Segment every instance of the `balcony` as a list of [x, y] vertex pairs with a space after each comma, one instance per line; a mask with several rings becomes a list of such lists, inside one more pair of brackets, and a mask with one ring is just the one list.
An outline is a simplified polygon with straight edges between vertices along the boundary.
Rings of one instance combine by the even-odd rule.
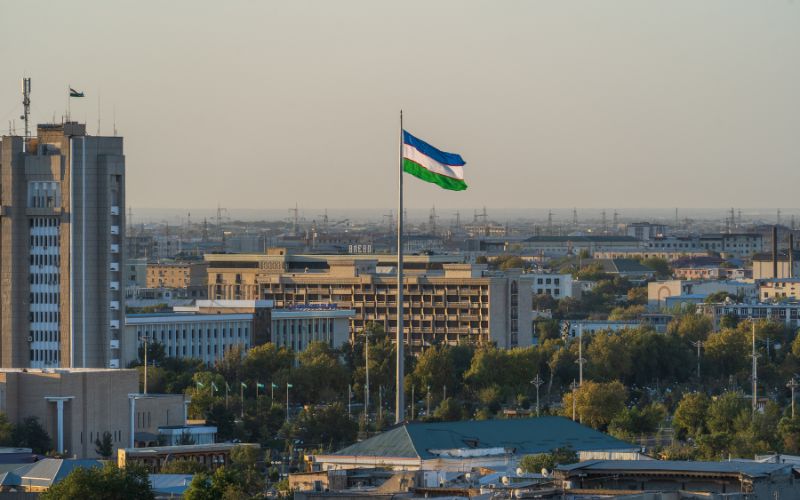
[[119, 245], [117, 244], [111, 244], [111, 245], [110, 249], [111, 253], [115, 254], [119, 253]]
[[113, 349], [119, 349], [119, 340], [115, 339], [111, 339], [113, 340], [110, 340], [110, 348]]
[[110, 320], [110, 328], [113, 330], [118, 330], [120, 325], [120, 324], [119, 320]]
[[119, 365], [120, 363], [118, 358], [114, 358], [109, 360], [109, 368], [119, 368]]
[[120, 215], [120, 207], [115, 205], [113, 206], [111, 206], [110, 211], [111, 215]]
[[120, 233], [119, 226], [115, 225], [112, 225], [110, 231], [112, 235], [119, 235]]
[[110, 265], [110, 271], [116, 272], [119, 271], [119, 263], [117, 262], [111, 262]]
[[120, 309], [120, 305], [119, 301], [110, 301], [110, 309], [114, 311], [118, 311]]
[[119, 290], [120, 286], [119, 282], [117, 281], [111, 281], [110, 284], [110, 290], [117, 291]]

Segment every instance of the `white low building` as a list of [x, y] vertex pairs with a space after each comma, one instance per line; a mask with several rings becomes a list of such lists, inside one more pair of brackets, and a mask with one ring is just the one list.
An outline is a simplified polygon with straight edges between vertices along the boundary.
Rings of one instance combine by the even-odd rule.
[[272, 309], [272, 300], [199, 300], [192, 306], [175, 307], [172, 311], [147, 314], [133, 314], [126, 317], [126, 334], [135, 337], [140, 347], [145, 341], [161, 343], [167, 357], [201, 359], [207, 364], [212, 364], [222, 359], [226, 353], [235, 347], [240, 347], [245, 351], [254, 346], [269, 342], [297, 351], [304, 351], [311, 342], [325, 342], [335, 349], [349, 340], [349, 323], [354, 314], [353, 310], [338, 309], [333, 304], [312, 304], [305, 306], [295, 306], [289, 309]]
[[549, 295], [556, 299], [560, 299], [566, 297], [573, 297], [573, 280], [572, 275], [568, 273], [564, 274], [548, 273], [536, 273], [531, 275], [527, 275], [531, 282], [531, 286], [533, 295]]

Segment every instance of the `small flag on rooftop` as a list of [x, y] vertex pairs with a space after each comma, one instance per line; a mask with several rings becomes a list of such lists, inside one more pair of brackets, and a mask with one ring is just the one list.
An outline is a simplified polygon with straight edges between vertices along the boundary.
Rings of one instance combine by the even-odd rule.
[[403, 129], [403, 143], [402, 147], [403, 171], [428, 182], [434, 183], [445, 189], [457, 191], [466, 190], [467, 186], [464, 180], [464, 168], [465, 162], [460, 155], [441, 151], [429, 144], [415, 137]]
[[257, 381], [257, 389], [264, 389], [265, 387], [266, 386], [262, 383], [258, 383]]
[[71, 87], [69, 89], [69, 97], [71, 97], [80, 98], [85, 97], [84, 92], [76, 90]]
[[243, 382], [241, 382], [241, 387], [245, 389], [247, 389], [247, 385]]

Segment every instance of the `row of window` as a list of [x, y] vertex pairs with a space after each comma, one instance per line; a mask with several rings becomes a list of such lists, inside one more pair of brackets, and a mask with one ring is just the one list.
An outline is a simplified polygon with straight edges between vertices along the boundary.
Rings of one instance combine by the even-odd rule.
[[57, 323], [60, 319], [60, 311], [30, 311], [29, 316], [29, 321], [32, 323]]
[[30, 295], [30, 301], [31, 305], [36, 304], [59, 304], [59, 298], [60, 294], [56, 292], [31, 292]]
[[47, 254], [30, 254], [30, 264], [36, 266], [44, 266], [48, 265], [53, 266], [60, 266], [60, 255], [56, 254], [49, 255]]
[[31, 349], [30, 352], [30, 360], [34, 368], [41, 364], [45, 365], [55, 365], [59, 364], [60, 354], [59, 350]]
[[41, 284], [46, 285], [58, 285], [60, 282], [60, 274], [56, 271], [54, 272], [42, 272], [30, 273], [30, 284], [37, 285]]

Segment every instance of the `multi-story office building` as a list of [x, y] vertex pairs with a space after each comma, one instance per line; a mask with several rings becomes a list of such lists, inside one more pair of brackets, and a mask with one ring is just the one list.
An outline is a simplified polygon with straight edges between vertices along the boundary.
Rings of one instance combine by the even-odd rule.
[[753, 319], [757, 320], [764, 319], [783, 323], [790, 328], [797, 328], [800, 324], [800, 303], [796, 302], [752, 303], [744, 303], [726, 302], [724, 303], [703, 303], [697, 305], [698, 312], [706, 315], [712, 319], [715, 330], [719, 328], [720, 320], [726, 316], [734, 317], [739, 320]]
[[[308, 255], [287, 255], [285, 249], [271, 249], [266, 254], [208, 254], [204, 257], [209, 263], [209, 296], [216, 299], [252, 299], [273, 300], [277, 309], [310, 304], [333, 304], [342, 309], [353, 309], [355, 314], [350, 323], [350, 336], [359, 335], [369, 322], [381, 324], [388, 333], [394, 334], [397, 328], [396, 305], [396, 291], [397, 281], [394, 257], [390, 255], [340, 256]], [[423, 256], [407, 257], [404, 290], [405, 332], [412, 352], [436, 343], [484, 345], [493, 343], [502, 348], [531, 345], [532, 341], [531, 303], [532, 299], [531, 275], [524, 275], [487, 271], [486, 266], [455, 263], [461, 258], [452, 256]]]
[[0, 367], [118, 367], [122, 351], [133, 346], [124, 344], [120, 334], [124, 316], [125, 162], [122, 137], [94, 137], [86, 135], [85, 125], [73, 122], [39, 125], [36, 138], [5, 136], [0, 143]]
[[170, 357], [199, 359], [210, 365], [222, 359], [226, 353], [235, 347], [240, 347], [245, 351], [254, 346], [269, 342], [300, 352], [305, 350], [311, 342], [325, 342], [336, 349], [349, 340], [349, 323], [354, 314], [353, 310], [343, 310], [332, 307], [294, 307], [287, 310], [272, 310], [272, 300], [198, 300], [194, 306], [175, 306], [172, 311], [160, 313], [127, 315], [125, 329], [126, 335], [134, 339], [141, 345], [146, 338], [163, 346], [166, 355]]

